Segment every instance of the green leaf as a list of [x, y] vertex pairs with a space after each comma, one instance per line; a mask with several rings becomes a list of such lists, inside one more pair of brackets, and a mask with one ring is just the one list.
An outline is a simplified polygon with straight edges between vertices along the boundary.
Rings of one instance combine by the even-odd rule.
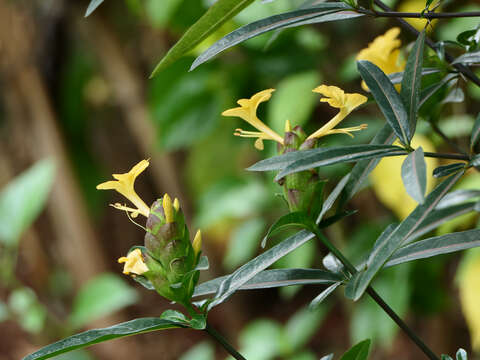
[[343, 355], [340, 360], [366, 360], [368, 357], [369, 350], [370, 344], [371, 343], [370, 338], [359, 343], [354, 346]]
[[480, 113], [478, 114], [473, 127], [470, 140], [470, 149], [473, 149], [478, 142], [480, 138]]
[[268, 238], [279, 232], [281, 230], [287, 227], [292, 226], [298, 226], [313, 232], [314, 231], [311, 230], [315, 228], [315, 224], [311, 218], [304, 212], [298, 211], [300, 212], [292, 212], [282, 216], [270, 227], [263, 239], [261, 244], [262, 248], [265, 248]]
[[320, 360], [332, 360], [334, 355], [333, 353], [331, 354], [329, 354], [325, 356], [324, 355], [321, 359], [320, 357]]
[[283, 334], [281, 325], [275, 321], [268, 319], [256, 319], [248, 324], [242, 331], [239, 337], [240, 348], [240, 352], [244, 357], [245, 359], [266, 360], [277, 359], [281, 354], [284, 344]]
[[342, 20], [359, 17], [364, 15], [351, 11], [341, 12], [347, 10], [352, 10], [352, 7], [344, 3], [338, 2], [333, 2], [329, 3], [321, 3], [309, 8], [296, 10], [276, 15], [250, 23], [230, 33], [215, 43], [196, 58], [190, 69], [191, 71], [203, 63], [213, 58], [221, 52], [242, 42], [249, 39], [273, 30], [309, 24]]
[[424, 198], [426, 190], [427, 181], [426, 172], [426, 165], [424, 157], [424, 153], [422, 147], [420, 147], [409, 154], [405, 159], [402, 165], [401, 174], [404, 185], [407, 192], [414, 200], [420, 204], [424, 203]]
[[86, 11], [85, 16], [86, 17], [87, 17], [97, 9], [104, 1], [105, 0], [91, 0], [91, 1]]
[[50, 159], [46, 159], [38, 162], [30, 168], [17, 177], [4, 187], [0, 193], [0, 241], [9, 246], [16, 246], [21, 235], [32, 223], [40, 213], [45, 205], [48, 195], [53, 183], [55, 168], [54, 162]]
[[355, 274], [347, 284], [345, 292], [346, 296], [356, 301], [361, 297], [375, 276], [398, 248], [402, 246], [407, 239], [416, 231], [426, 217], [432, 212], [439, 202], [464, 173], [460, 172], [445, 180], [440, 184], [425, 198], [425, 202], [417, 206], [413, 212], [404, 220], [389, 234], [376, 242], [375, 246], [369, 257], [366, 270]]
[[[329, 284], [340, 281], [343, 279], [341, 275], [328, 271], [317, 269], [276, 269], [274, 270], [265, 270], [260, 272], [238, 288], [238, 290], [250, 290], [307, 284]], [[216, 293], [222, 284], [230, 275], [226, 275], [200, 284], [195, 289], [194, 296], [196, 297]]]
[[421, 223], [415, 231], [408, 237], [404, 243], [404, 245], [412, 242], [446, 222], [450, 220], [475, 210], [475, 203], [472, 202], [464, 204], [459, 204], [439, 209], [437, 205], [435, 210], [430, 213]]
[[385, 266], [392, 266], [415, 260], [421, 259], [468, 249], [480, 246], [480, 229], [475, 229], [466, 231], [453, 233], [430, 238], [402, 247], [395, 252]]
[[75, 297], [72, 312], [69, 319], [70, 324], [75, 328], [81, 327], [92, 321], [108, 315], [125, 307], [133, 304], [138, 300], [138, 296], [135, 290], [126, 283], [122, 278], [114, 274], [106, 273], [98, 276], [90, 280], [83, 286]]
[[456, 360], [468, 360], [468, 356], [466, 351], [464, 349], [460, 348], [457, 352], [456, 355]]
[[409, 129], [408, 136], [409, 142], [415, 133], [417, 118], [417, 111], [419, 106], [422, 75], [425, 35], [425, 29], [419, 35], [409, 55], [403, 77], [402, 81], [401, 92], [400, 94], [408, 116]]
[[269, 158], [262, 160], [247, 168], [246, 170], [251, 171], [276, 171], [281, 170], [285, 168], [289, 165], [302, 158], [314, 154], [331, 149], [332, 148], [316, 148], [318, 149], [313, 149], [291, 152]]
[[309, 307], [311, 309], [317, 309], [320, 305], [329, 295], [335, 291], [338, 286], [342, 285], [342, 282], [338, 282], [329, 286], [310, 302]]
[[209, 342], [202, 342], [197, 344], [191, 348], [178, 359], [180, 360], [215, 360], [215, 349], [213, 345]]
[[456, 58], [452, 63], [452, 65], [454, 64], [461, 63], [465, 65], [475, 64], [480, 62], [480, 51], [474, 51], [476, 52], [472, 52], [466, 53]]
[[[373, 159], [362, 160], [356, 163], [350, 173], [349, 179], [341, 195], [339, 207], [342, 208], [360, 189], [369, 175], [380, 161], [380, 158], [371, 158]], [[391, 145], [395, 139], [395, 136], [389, 124], [385, 124], [370, 142], [370, 145]]]
[[454, 191], [447, 194], [439, 203], [435, 209], [440, 209], [448, 207], [455, 205], [461, 204], [467, 201], [477, 201], [480, 196], [480, 190], [475, 190], [462, 189]]
[[335, 187], [324, 202], [321, 209], [320, 213], [316, 219], [316, 223], [319, 224], [322, 220], [325, 214], [330, 210], [348, 182], [350, 177], [350, 174], [346, 174]]
[[441, 356], [441, 360], [454, 360], [448, 355], [442, 354]]
[[446, 75], [442, 80], [427, 87], [421, 91], [420, 95], [420, 99], [419, 103], [418, 108], [422, 107], [427, 100], [428, 100], [439, 90], [453, 80], [457, 80], [458, 79], [458, 75], [454, 73], [449, 73], [451, 74]]
[[371, 62], [364, 60], [357, 61], [357, 66], [361, 76], [367, 85], [385, 117], [395, 133], [402, 143], [409, 144], [411, 134], [408, 115], [400, 96], [392, 83], [382, 70]]
[[350, 145], [352, 146], [332, 147], [325, 149], [312, 149], [317, 151], [313, 151], [306, 156], [302, 156], [302, 151], [294, 152], [299, 159], [293, 162], [284, 169], [276, 176], [275, 180], [278, 180], [290, 174], [318, 167], [347, 162], [354, 162], [359, 160], [392, 156], [405, 155], [407, 151], [400, 147], [391, 145]]
[[[404, 72], [395, 72], [397, 73], [392, 73], [387, 75], [390, 80], [393, 84], [401, 84], [404, 77]], [[436, 74], [440, 72], [442, 70], [435, 68], [423, 68], [421, 72], [422, 77], [427, 75]]]
[[23, 360], [36, 360], [47, 359], [57, 355], [105, 341], [132, 335], [136, 335], [142, 333], [174, 328], [185, 327], [184, 324], [180, 324], [170, 321], [154, 317], [140, 318], [125, 322], [105, 328], [90, 330], [74, 335], [44, 347], [37, 351], [23, 358]]
[[466, 163], [462, 162], [460, 163], [455, 163], [447, 165], [440, 166], [434, 169], [433, 174], [434, 177], [437, 178], [444, 177], [465, 169], [466, 165]]
[[161, 71], [179, 59], [210, 35], [227, 21], [253, 2], [253, 0], [217, 0], [196, 23], [192, 25], [180, 39], [168, 52], [158, 64], [153, 71], [150, 77], [153, 77]]

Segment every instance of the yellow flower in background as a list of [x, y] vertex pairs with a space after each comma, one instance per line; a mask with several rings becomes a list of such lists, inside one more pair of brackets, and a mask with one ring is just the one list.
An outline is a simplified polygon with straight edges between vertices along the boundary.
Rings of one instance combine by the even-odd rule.
[[140, 275], [149, 271], [148, 267], [143, 260], [141, 250], [137, 248], [130, 252], [126, 257], [122, 257], [118, 259], [118, 263], [125, 263], [123, 273], [127, 275], [132, 274]]
[[[320, 99], [321, 102], [328, 102], [330, 106], [340, 109], [339, 113], [326, 124], [307, 138], [308, 139], [320, 138], [327, 135], [343, 133], [353, 137], [352, 132], [361, 130], [367, 128], [366, 123], [355, 127], [336, 129], [333, 128], [338, 124], [356, 108], [366, 102], [367, 98], [360, 94], [354, 93], [350, 94], [335, 86], [321, 85], [312, 91], [326, 96]], [[258, 138], [255, 143], [255, 147], [260, 150], [263, 150], [263, 140], [273, 140], [283, 145], [284, 141], [283, 138], [258, 119], [256, 112], [259, 104], [270, 99], [274, 89], [268, 89], [257, 93], [249, 99], [242, 99], [238, 100], [239, 107], [226, 110], [221, 114], [224, 116], [236, 116], [241, 118], [256, 128], [260, 132], [247, 131], [240, 129], [236, 129], [234, 135], [244, 137], [249, 137]], [[287, 119], [285, 125], [285, 132], [292, 131], [290, 123]]]
[[[381, 202], [395, 213], [399, 219], [403, 219], [407, 217], [413, 209], [417, 206], [417, 202], [410, 197], [406, 191], [401, 178], [401, 166], [406, 156], [397, 156], [393, 157], [387, 157], [381, 160], [378, 165], [371, 173], [370, 178], [374, 192]], [[425, 158], [427, 171], [427, 193], [431, 191], [435, 184], [435, 180], [432, 175], [433, 170], [439, 165], [438, 159], [433, 158]], [[425, 137], [417, 133], [413, 138], [411, 144], [413, 148], [417, 148], [421, 146], [425, 152], [436, 152], [433, 144]]]
[[[425, 8], [425, 0], [405, 0], [400, 3], [398, 10], [400, 12], [422, 12]], [[405, 18], [405, 20], [416, 29], [421, 32], [427, 25], [428, 21], [427, 19], [411, 18]], [[432, 25], [437, 21], [435, 20], [430, 22], [430, 25]]]
[[241, 129], [236, 129], [235, 134], [236, 136], [258, 138], [255, 142], [255, 147], [260, 150], [263, 150], [263, 140], [273, 140], [283, 145], [283, 138], [278, 134], [262, 122], [257, 116], [257, 109], [260, 103], [267, 101], [271, 98], [271, 95], [276, 89], [266, 89], [255, 94], [249, 99], [241, 99], [236, 102], [241, 106], [226, 110], [221, 114], [224, 116], [235, 116], [241, 118], [258, 130], [258, 132], [250, 131], [245, 131]]
[[470, 330], [471, 341], [473, 349], [478, 352], [480, 351], [480, 276], [480, 249], [473, 249], [467, 251], [460, 264], [457, 274], [457, 278], [461, 305], [464, 316]]
[[[400, 51], [401, 41], [397, 38], [400, 33], [400, 29], [398, 27], [394, 27], [386, 32], [384, 35], [379, 36], [364, 49], [359, 52], [356, 58], [358, 60], [367, 60], [378, 66], [386, 75], [403, 71], [407, 62], [400, 58]], [[366, 84], [362, 81], [362, 88], [368, 90]]]
[[320, 99], [321, 102], [326, 102], [331, 106], [340, 109], [339, 113], [318, 130], [311, 134], [307, 139], [319, 138], [327, 135], [341, 133], [346, 134], [352, 137], [354, 136], [350, 133], [364, 129], [368, 126], [365, 124], [355, 127], [339, 129], [334, 129], [338, 124], [356, 108], [367, 101], [366, 97], [357, 93], [346, 93], [341, 89], [335, 86], [321, 85], [313, 90], [313, 92], [319, 93], [326, 97]]
[[149, 165], [149, 160], [142, 160], [131, 169], [128, 173], [120, 174], [114, 174], [112, 175], [115, 181], [109, 181], [99, 184], [96, 188], [100, 190], [115, 190], [124, 196], [136, 206], [136, 209], [125, 206], [117, 203], [112, 206], [118, 209], [127, 211], [131, 213], [133, 218], [142, 213], [143, 216], [148, 217], [150, 212], [150, 208], [145, 203], [136, 193], [134, 189], [134, 184], [135, 180]]

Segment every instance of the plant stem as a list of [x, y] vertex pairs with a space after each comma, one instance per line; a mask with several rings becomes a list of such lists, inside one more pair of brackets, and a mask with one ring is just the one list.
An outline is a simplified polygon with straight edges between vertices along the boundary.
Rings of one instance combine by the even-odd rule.
[[361, 9], [357, 9], [356, 11], [370, 16], [377, 17], [389, 17], [410, 18], [433, 19], [449, 18], [472, 17], [480, 17], [480, 12], [476, 11], [472, 12], [446, 13], [424, 12], [426, 13], [410, 12], [403, 12], [387, 11], [379, 12], [368, 10]]
[[[468, 67], [459, 63], [453, 65], [454, 67], [478, 86], [480, 87], [480, 80]], [[396, 18], [402, 27], [411, 33], [416, 37], [418, 37], [419, 33], [414, 27], [401, 18]], [[391, 12], [390, 8], [380, 0], [374, 0], [375, 4], [383, 10], [387, 12]], [[431, 48], [436, 50], [436, 46], [434, 42], [426, 36], [425, 43]], [[449, 63], [453, 61], [453, 57], [446, 52], [445, 53], [445, 58]]]
[[206, 328], [203, 330], [205, 331], [214, 339], [223, 346], [226, 351], [236, 359], [239, 360], [247, 360], [241, 354], [234, 349], [232, 345], [229, 344], [227, 340], [212, 327], [210, 326], [208, 322], [207, 323]]
[[[390, 317], [405, 333], [422, 351], [430, 360], [439, 360], [438, 356], [421, 340], [395, 312], [380, 296], [371, 286], [368, 286], [366, 292]], [[336, 256], [352, 275], [356, 274], [358, 271], [354, 266], [320, 231], [316, 226], [314, 232], [316, 236], [328, 249], [334, 256]]]

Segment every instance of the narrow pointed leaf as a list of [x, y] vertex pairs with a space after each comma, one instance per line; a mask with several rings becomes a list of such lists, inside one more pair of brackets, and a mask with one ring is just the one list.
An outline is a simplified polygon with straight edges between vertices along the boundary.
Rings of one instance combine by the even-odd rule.
[[313, 152], [308, 156], [303, 157], [289, 165], [278, 174], [275, 179], [278, 180], [289, 174], [298, 172], [322, 166], [337, 164], [337, 163], [352, 162], [365, 159], [404, 155], [407, 153], [403, 148], [391, 145], [351, 145], [353, 146], [337, 147], [331, 147], [324, 151], [320, 151], [316, 153]]
[[434, 237], [427, 239], [402, 247], [395, 252], [385, 266], [392, 266], [411, 261], [421, 259], [468, 249], [480, 246], [480, 229], [475, 229], [466, 231], [453, 233]]
[[420, 93], [422, 74], [423, 60], [425, 37], [425, 29], [419, 35], [409, 55], [403, 77], [401, 89], [401, 97], [407, 113], [409, 126], [408, 129], [408, 140], [410, 141], [415, 132], [417, 119], [417, 114], [420, 98]]
[[461, 63], [467, 65], [478, 63], [480, 63], [480, 51], [475, 51], [477, 52], [472, 52], [466, 53], [456, 58], [452, 63], [452, 65], [455, 64]]
[[247, 168], [246, 170], [251, 171], [276, 171], [281, 170], [287, 167], [287, 166], [300, 159], [323, 151], [327, 151], [332, 148], [328, 148], [320, 148], [298, 151], [290, 152], [262, 160]]
[[443, 208], [439, 209], [437, 208], [433, 211], [424, 219], [420, 225], [407, 239], [404, 243], [404, 245], [408, 244], [420, 238], [420, 237], [437, 228], [446, 222], [453, 219], [465, 214], [475, 211], [475, 202], [469, 202], [462, 204], [458, 204]]
[[315, 227], [315, 224], [311, 218], [304, 212], [292, 212], [285, 215], [281, 217], [271, 226], [262, 240], [261, 246], [263, 249], [266, 245], [268, 238], [272, 236], [281, 230], [287, 227], [292, 226], [299, 226], [310, 231]]
[[148, 318], [141, 318], [129, 321], [105, 328], [90, 330], [68, 337], [52, 344], [48, 345], [37, 351], [23, 358], [23, 360], [36, 360], [47, 359], [60, 354], [71, 351], [105, 341], [137, 334], [154, 331], [174, 328], [185, 327], [184, 324], [174, 322], [154, 317]]
[[420, 99], [418, 108], [419, 108], [439, 90], [453, 80], [457, 80], [458, 79], [458, 75], [453, 73], [454, 74], [449, 74], [445, 76], [442, 80], [437, 83], [431, 85], [422, 90], [420, 94]]
[[317, 218], [316, 223], [319, 224], [322, 220], [324, 216], [331, 208], [339, 196], [346, 185], [350, 177], [350, 174], [346, 174], [348, 175], [344, 176], [332, 191], [324, 202], [321, 209], [320, 213]]
[[437, 210], [464, 203], [467, 201], [477, 201], [480, 197], [480, 190], [475, 190], [462, 189], [454, 191], [447, 194], [439, 203], [436, 208]]
[[342, 2], [321, 3], [314, 7], [296, 10], [276, 15], [256, 21], [241, 27], [219, 40], [197, 57], [189, 70], [193, 70], [201, 64], [213, 58], [221, 52], [238, 44], [246, 40], [270, 31], [283, 28], [323, 22], [340, 20], [362, 16], [362, 14], [350, 11], [345, 12], [345, 10], [351, 10], [353, 8]]
[[[377, 165], [381, 158], [371, 158], [373, 159], [362, 160], [356, 163], [350, 173], [349, 180], [344, 189], [341, 195], [339, 208], [343, 208], [346, 203], [361, 189], [368, 176]], [[393, 131], [389, 125], [385, 124], [383, 127], [370, 142], [370, 145], [391, 145], [395, 139]]]
[[416, 231], [428, 215], [434, 210], [438, 203], [464, 173], [460, 173], [453, 175], [442, 182], [425, 198], [425, 202], [417, 206], [413, 212], [404, 220], [399, 224], [391, 234], [378, 243], [370, 254], [366, 270], [358, 273], [347, 284], [345, 292], [346, 296], [356, 301], [361, 297], [375, 276], [398, 248], [402, 246], [407, 239]]
[[216, 295], [213, 300], [209, 305], [209, 309], [210, 309], [226, 300], [230, 296], [243, 285], [251, 279], [257, 274], [271, 265], [282, 257], [291, 252], [313, 238], [315, 235], [305, 230], [303, 230], [286, 239], [245, 264], [230, 275], [222, 282]]
[[427, 181], [426, 172], [426, 166], [423, 149], [420, 147], [409, 154], [405, 159], [402, 165], [401, 174], [404, 185], [407, 192], [417, 203], [421, 204], [423, 203], [426, 190]]
[[447, 165], [440, 166], [434, 169], [433, 174], [434, 177], [438, 178], [447, 176], [459, 171], [465, 169], [466, 163], [462, 162], [460, 163], [455, 163]]
[[473, 149], [478, 142], [480, 138], [480, 113], [479, 113], [476, 119], [473, 127], [471, 136], [470, 141], [470, 148]]
[[409, 144], [409, 137], [410, 131], [407, 111], [404, 106], [400, 96], [392, 83], [382, 70], [371, 62], [364, 60], [357, 61], [357, 66], [361, 76], [367, 85], [385, 117], [388, 122], [399, 139], [405, 144]]
[[466, 351], [464, 349], [460, 348], [457, 352], [456, 355], [456, 360], [468, 360], [468, 356]]
[[[237, 290], [252, 290], [287, 286], [311, 284], [330, 284], [344, 280], [340, 275], [332, 272], [318, 269], [293, 269], [283, 269], [265, 270], [260, 272], [239, 288]], [[229, 275], [226, 275], [200, 284], [195, 288], [194, 297], [202, 296], [216, 293], [218, 290], [222, 282], [227, 279]]]
[[196, 23], [192, 25], [180, 39], [168, 52], [158, 64], [150, 76], [153, 77], [161, 71], [179, 59], [210, 35], [222, 25], [233, 17], [255, 0], [217, 0]]
[[309, 307], [309, 309], [313, 310], [315, 309], [331, 294], [342, 284], [342, 282], [338, 282], [329, 286], [310, 302]]
[[91, 0], [85, 14], [85, 17], [87, 17], [93, 13], [104, 1], [105, 0]]
[[354, 346], [343, 355], [340, 360], [366, 360], [368, 357], [369, 350], [371, 341], [368, 339], [359, 343]]

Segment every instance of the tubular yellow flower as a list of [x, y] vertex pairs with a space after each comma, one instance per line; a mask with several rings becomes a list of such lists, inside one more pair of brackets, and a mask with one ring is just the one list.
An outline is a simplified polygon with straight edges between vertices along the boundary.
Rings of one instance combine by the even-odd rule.
[[122, 257], [118, 259], [118, 263], [125, 263], [123, 271], [124, 274], [129, 275], [130, 273], [140, 275], [149, 271], [148, 267], [143, 260], [141, 250], [139, 249], [135, 249], [129, 253], [126, 257]]
[[169, 195], [167, 194], [165, 194], [162, 201], [162, 206], [164, 211], [166, 223], [172, 223], [174, 220], [173, 208], [172, 201]]
[[197, 255], [200, 253], [202, 245], [202, 239], [201, 230], [198, 230], [196, 234], [192, 243], [192, 246], [194, 250], [195, 255]]
[[241, 129], [236, 129], [234, 135], [244, 137], [249, 137], [256, 138], [255, 147], [260, 150], [263, 150], [263, 140], [273, 140], [283, 145], [283, 138], [278, 134], [262, 122], [257, 116], [257, 109], [260, 103], [267, 101], [271, 98], [271, 94], [276, 89], [266, 89], [255, 94], [249, 99], [241, 99], [236, 102], [241, 106], [226, 110], [221, 114], [224, 116], [231, 116], [240, 117], [258, 130], [258, 132], [250, 131], [245, 131]]
[[[359, 52], [356, 59], [359, 60], [367, 60], [378, 66], [385, 74], [390, 74], [404, 71], [405, 65], [405, 60], [399, 59], [401, 42], [397, 37], [400, 33], [400, 29], [398, 27], [394, 27], [386, 32], [384, 35], [379, 36], [364, 49]], [[364, 82], [362, 82], [362, 86], [366, 91], [368, 88]]]
[[175, 198], [173, 204], [173, 206], [177, 212], [178, 212], [180, 208], [180, 204], [178, 198]]
[[361, 130], [367, 128], [366, 124], [354, 127], [339, 129], [334, 129], [338, 124], [356, 108], [367, 101], [366, 97], [357, 93], [346, 93], [341, 89], [335, 86], [321, 85], [313, 90], [313, 92], [320, 93], [326, 97], [320, 99], [321, 102], [326, 102], [331, 106], [340, 109], [339, 113], [318, 130], [311, 134], [307, 139], [319, 138], [331, 134], [342, 133], [353, 137], [352, 132]]
[[132, 213], [132, 217], [136, 217], [139, 213], [147, 217], [149, 216], [150, 210], [143, 200], [137, 195], [134, 189], [134, 183], [136, 178], [149, 166], [149, 160], [142, 160], [131, 169], [128, 173], [120, 174], [114, 174], [112, 175], [115, 181], [109, 181], [99, 184], [96, 188], [100, 190], [115, 190], [124, 196], [136, 206], [136, 209], [130, 208], [117, 203], [112, 206], [118, 209], [124, 210]]

